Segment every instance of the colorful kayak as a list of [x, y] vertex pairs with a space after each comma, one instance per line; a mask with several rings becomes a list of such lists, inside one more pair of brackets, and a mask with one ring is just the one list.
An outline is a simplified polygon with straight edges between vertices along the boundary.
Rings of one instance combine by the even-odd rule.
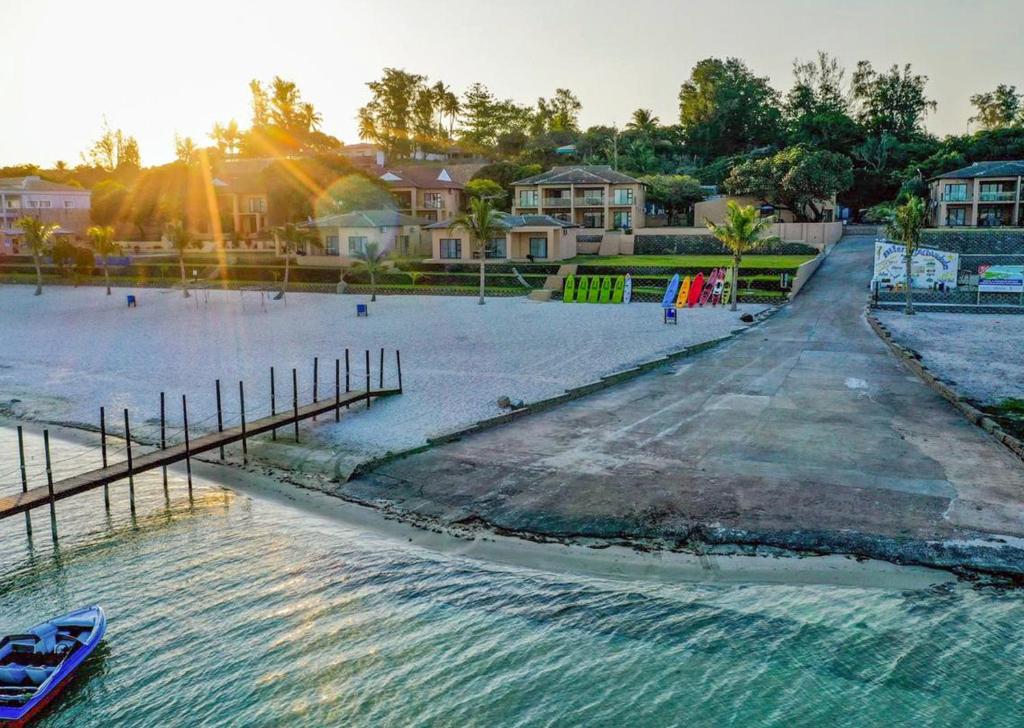
[[689, 293], [688, 304], [691, 307], [696, 305], [702, 292], [704, 284], [704, 278], [703, 273], [698, 273], [692, 281]]
[[620, 275], [615, 278], [611, 302], [614, 303], [623, 303], [623, 298], [625, 283], [625, 277]]
[[632, 281], [631, 274], [626, 274], [625, 279], [623, 290], [623, 297], [622, 299], [623, 303], [627, 304], [631, 302], [632, 292]]
[[575, 297], [575, 302], [580, 303], [585, 303], [587, 300], [588, 288], [590, 281], [589, 277], [583, 276], [580, 279], [576, 288]]
[[698, 305], [702, 306], [710, 300], [716, 284], [721, 274], [721, 270], [717, 268], [714, 268], [705, 283], [704, 288], [698, 300]]
[[662, 308], [670, 308], [674, 307], [680, 283], [680, 276], [676, 273], [669, 282], [661, 303]]
[[575, 276], [570, 274], [565, 280], [563, 294], [563, 302], [574, 302], [575, 286]]
[[601, 278], [598, 276], [591, 277], [586, 300], [587, 303], [598, 303], [601, 290]]
[[610, 303], [612, 295], [612, 278], [609, 276], [605, 276], [601, 279], [601, 283], [599, 295], [599, 303]]
[[691, 282], [691, 278], [687, 276], [683, 278], [675, 303], [675, 308], [684, 308], [688, 299]]
[[32, 627], [27, 633], [6, 636], [0, 642], [0, 726], [7, 728], [23, 726], [34, 717], [63, 690], [86, 658], [93, 652], [102, 639], [106, 628], [105, 614], [99, 606], [89, 606]]

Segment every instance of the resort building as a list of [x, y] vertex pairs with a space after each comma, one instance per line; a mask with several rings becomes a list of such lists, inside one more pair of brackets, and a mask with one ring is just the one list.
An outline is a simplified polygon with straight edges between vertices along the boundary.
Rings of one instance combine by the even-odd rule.
[[[776, 222], [783, 223], [793, 223], [798, 221], [795, 213], [787, 209], [782, 209], [765, 200], [750, 196], [738, 196], [721, 194], [712, 196], [694, 204], [694, 225], [700, 227], [709, 221], [716, 224], [720, 224], [724, 222], [729, 202], [735, 202], [742, 206], [753, 206], [760, 209], [762, 217], [774, 216]], [[834, 194], [830, 199], [816, 200], [815, 206], [822, 216], [819, 222], [830, 223], [837, 220], [836, 211], [837, 207], [836, 198]]]
[[[499, 225], [504, 233], [488, 242], [485, 252], [485, 259], [496, 261], [543, 261], [562, 260], [574, 257], [577, 252], [577, 225], [548, 215], [530, 215], [499, 213], [501, 219]], [[462, 229], [452, 229], [452, 220], [446, 220], [425, 226], [431, 236], [432, 260], [440, 262], [466, 262], [479, 260], [479, 253], [473, 250], [473, 242], [468, 232]]]
[[383, 149], [377, 145], [369, 143], [345, 144], [341, 150], [341, 154], [356, 166], [364, 169], [385, 167], [386, 157]]
[[[382, 209], [358, 211], [331, 215], [317, 218], [305, 226], [314, 231], [319, 238], [320, 244], [301, 251], [303, 264], [328, 264], [332, 265], [351, 263], [368, 244], [375, 243], [382, 252], [392, 251], [404, 255], [426, 254], [426, 246], [421, 246], [421, 228], [428, 221], [406, 215], [394, 210]], [[279, 246], [277, 252], [281, 254]]]
[[616, 171], [606, 165], [559, 166], [545, 172], [513, 183], [514, 194], [512, 211], [514, 215], [548, 215], [561, 221], [589, 229], [606, 230], [627, 230], [645, 226], [645, 187], [639, 180]]
[[1024, 226], [1024, 211], [1022, 207], [1022, 178], [1024, 174], [1024, 161], [990, 161], [975, 163], [963, 168], [938, 175], [929, 180], [930, 209], [930, 225], [937, 227], [975, 227]]
[[456, 174], [445, 167], [409, 165], [404, 167], [389, 168], [378, 176], [389, 188], [398, 205], [400, 212], [411, 216], [424, 218], [430, 221], [442, 221], [457, 215], [465, 204], [464, 182], [460, 180]]
[[21, 249], [22, 230], [14, 224], [19, 218], [30, 216], [59, 226], [58, 236], [65, 236], [74, 240], [83, 240], [90, 223], [90, 191], [79, 187], [42, 180], [39, 176], [0, 178], [0, 254], [23, 254], [27, 252]]

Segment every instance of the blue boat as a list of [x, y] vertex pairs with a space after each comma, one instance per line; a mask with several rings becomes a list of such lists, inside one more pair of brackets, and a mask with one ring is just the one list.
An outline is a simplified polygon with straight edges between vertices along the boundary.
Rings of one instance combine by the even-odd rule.
[[102, 640], [106, 627], [106, 620], [102, 609], [97, 606], [89, 606], [37, 625], [24, 634], [9, 635], [0, 640], [0, 726], [6, 728], [23, 726], [34, 717], [65, 688], [77, 670]]

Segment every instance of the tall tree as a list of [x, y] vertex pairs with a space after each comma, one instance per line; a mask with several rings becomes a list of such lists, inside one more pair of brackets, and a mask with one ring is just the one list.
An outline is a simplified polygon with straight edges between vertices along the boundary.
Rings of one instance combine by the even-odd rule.
[[100, 137], [93, 144], [88, 151], [81, 155], [84, 162], [111, 172], [126, 168], [139, 169], [141, 165], [138, 143], [134, 137], [126, 134], [122, 129], [112, 129], [104, 116], [103, 123], [103, 130]]
[[198, 152], [197, 148], [191, 137], [185, 137], [175, 134], [175, 155], [177, 160], [187, 165], [189, 165], [196, 161]]
[[860, 61], [852, 78], [852, 91], [859, 121], [873, 134], [890, 133], [903, 142], [923, 132], [924, 116], [937, 108], [936, 102], [928, 98], [925, 91], [928, 77], [913, 73], [909, 63], [901, 67], [894, 65], [884, 73], [876, 72], [869, 61]]
[[378, 242], [369, 242], [364, 246], [356, 251], [354, 256], [356, 260], [354, 267], [360, 269], [367, 271], [370, 279], [371, 291], [371, 302], [376, 302], [376, 274], [382, 271], [384, 262], [387, 257], [387, 251], [381, 250]]
[[786, 97], [784, 105], [784, 114], [789, 130], [790, 143], [794, 145], [807, 145], [836, 152], [848, 153], [851, 147], [861, 142], [864, 134], [860, 126], [850, 115], [851, 103], [850, 92], [845, 83], [845, 70], [836, 59], [824, 52], [819, 52], [817, 58], [811, 61], [793, 61], [794, 84]]
[[274, 299], [279, 300], [284, 299], [289, 284], [290, 264], [291, 255], [304, 245], [313, 242], [313, 236], [304, 228], [290, 222], [273, 229], [281, 254], [285, 256], [285, 271], [281, 289]]
[[697, 63], [679, 92], [680, 123], [690, 148], [705, 160], [771, 144], [779, 139], [782, 129], [778, 93], [770, 86], [766, 77], [757, 77], [741, 60], [734, 58], [725, 59], [709, 58]]
[[698, 180], [690, 176], [684, 175], [651, 175], [640, 178], [647, 188], [646, 199], [651, 202], [662, 205], [666, 210], [668, 226], [672, 226], [677, 215], [681, 213], [687, 213], [694, 204], [704, 199], [705, 193]]
[[408, 157], [412, 150], [411, 131], [416, 100], [426, 80], [425, 76], [409, 73], [403, 70], [385, 67], [382, 78], [366, 83], [372, 94], [370, 101], [358, 111], [360, 135], [380, 145], [388, 156]]
[[778, 243], [778, 237], [766, 235], [767, 231], [775, 221], [772, 217], [761, 217], [758, 209], [753, 206], [740, 206], [734, 201], [728, 201], [725, 221], [720, 225], [706, 220], [706, 225], [711, 232], [731, 253], [733, 257], [731, 275], [731, 295], [730, 310], [737, 311], [738, 272], [743, 255], [760, 247]]
[[912, 259], [920, 244], [921, 230], [924, 226], [926, 215], [925, 201], [921, 197], [911, 196], [904, 205], [897, 207], [886, 227], [887, 235], [890, 239], [905, 245], [905, 268], [906, 282], [905, 315], [915, 315], [912, 298]]
[[190, 298], [185, 271], [184, 258], [185, 253], [188, 249], [199, 247], [199, 244], [186, 225], [180, 218], [168, 223], [165, 230], [165, 236], [167, 240], [178, 255], [183, 297]]
[[1024, 124], [1024, 112], [1022, 112], [1022, 94], [1017, 91], [1016, 86], [1000, 84], [992, 91], [973, 95], [969, 98], [971, 103], [977, 110], [977, 114], [971, 117], [970, 121], [979, 123], [984, 130], [991, 130]]
[[456, 218], [452, 223], [451, 230], [465, 230], [469, 235], [472, 248], [479, 256], [479, 305], [485, 305], [485, 274], [486, 248], [495, 237], [505, 232], [501, 222], [501, 216], [492, 204], [490, 200], [477, 198], [470, 201], [470, 209]]
[[659, 119], [650, 109], [642, 108], [638, 108], [632, 113], [630, 121], [626, 124], [626, 128], [638, 132], [649, 135], [653, 134], [658, 129]]
[[36, 289], [34, 295], [38, 296], [42, 294], [42, 278], [40, 258], [48, 253], [52, 247], [59, 227], [57, 224], [42, 222], [38, 217], [24, 216], [15, 221], [15, 226], [23, 231], [24, 243], [32, 253], [37, 279]]
[[95, 254], [101, 256], [107, 296], [111, 295], [111, 289], [109, 275], [109, 256], [120, 251], [120, 246], [114, 242], [114, 229], [110, 226], [96, 226], [88, 227], [87, 234]]

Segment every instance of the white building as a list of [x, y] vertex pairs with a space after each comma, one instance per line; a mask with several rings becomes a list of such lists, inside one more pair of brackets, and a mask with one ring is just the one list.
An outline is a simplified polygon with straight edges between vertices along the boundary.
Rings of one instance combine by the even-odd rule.
[[0, 253], [11, 254], [28, 253], [21, 249], [22, 230], [14, 224], [18, 219], [27, 215], [59, 225], [58, 235], [66, 236], [74, 240], [82, 240], [90, 223], [90, 191], [83, 188], [46, 181], [37, 176], [0, 178]]

